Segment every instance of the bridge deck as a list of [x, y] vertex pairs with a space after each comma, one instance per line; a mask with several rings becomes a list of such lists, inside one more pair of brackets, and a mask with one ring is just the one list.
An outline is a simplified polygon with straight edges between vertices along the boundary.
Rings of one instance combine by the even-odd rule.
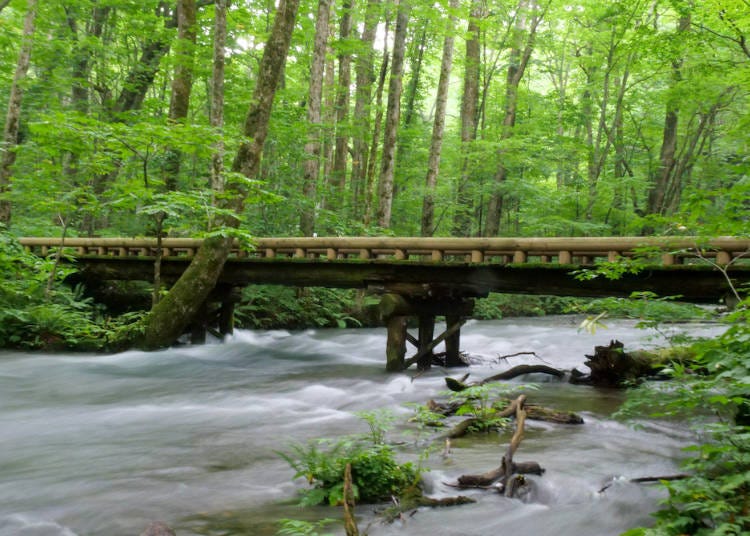
[[[236, 247], [225, 267], [219, 283], [235, 286], [260, 283], [300, 286], [321, 286], [345, 288], [365, 288], [379, 292], [402, 292], [413, 295], [485, 296], [489, 291], [584, 296], [624, 296], [636, 291], [650, 291], [660, 295], [679, 295], [690, 301], [713, 301], [730, 291], [726, 278], [716, 267], [721, 265], [740, 284], [750, 281], [750, 240], [727, 237], [704, 241], [694, 238], [617, 237], [613, 238], [473, 238], [316, 237], [312, 238], [258, 238], [253, 249]], [[64, 241], [64, 251], [80, 265], [86, 278], [151, 280], [158, 247], [155, 239], [129, 238], [69, 238]], [[162, 276], [166, 281], [178, 278], [202, 242], [198, 239], [170, 238], [162, 240]], [[599, 277], [581, 280], [572, 273], [603, 261], [623, 259], [638, 259], [643, 266], [637, 273], [629, 273], [616, 280]], [[29, 250], [45, 255], [60, 247], [60, 238], [22, 238], [21, 243]]]

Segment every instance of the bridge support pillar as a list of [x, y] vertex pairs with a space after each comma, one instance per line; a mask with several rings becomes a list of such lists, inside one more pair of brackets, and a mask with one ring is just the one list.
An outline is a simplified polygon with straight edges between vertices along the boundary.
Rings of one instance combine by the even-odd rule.
[[386, 354], [386, 370], [390, 372], [397, 372], [402, 371], [405, 367], [404, 359], [406, 352], [407, 328], [407, 316], [392, 316], [386, 320], [387, 331]]
[[[380, 314], [385, 322], [387, 330], [386, 357], [386, 370], [391, 371], [401, 371], [416, 363], [418, 370], [425, 370], [431, 367], [435, 358], [434, 350], [440, 343], [445, 342], [444, 365], [449, 366], [466, 366], [460, 354], [460, 329], [466, 319], [473, 312], [474, 300], [462, 297], [436, 298], [429, 296], [418, 296], [389, 293], [382, 296], [380, 304]], [[434, 336], [436, 316], [446, 316], [446, 330], [438, 336]], [[416, 317], [418, 322], [418, 337], [411, 336], [406, 329], [409, 317]], [[406, 342], [410, 342], [417, 350], [415, 355], [406, 360]]]
[[234, 331], [234, 317], [235, 301], [228, 299], [221, 302], [218, 321], [219, 333], [223, 336], [232, 335]]
[[466, 366], [466, 362], [462, 358], [460, 354], [460, 327], [463, 323], [463, 319], [459, 316], [449, 315], [446, 318], [446, 323], [447, 333], [453, 329], [452, 334], [446, 337], [445, 344], [446, 350], [445, 363], [447, 367]]
[[424, 354], [418, 359], [417, 366], [419, 370], [429, 369], [431, 365], [434, 353], [428, 346], [432, 342], [434, 337], [435, 319], [435, 315], [423, 315], [425, 314], [419, 316], [418, 339], [418, 350], [420, 354]]

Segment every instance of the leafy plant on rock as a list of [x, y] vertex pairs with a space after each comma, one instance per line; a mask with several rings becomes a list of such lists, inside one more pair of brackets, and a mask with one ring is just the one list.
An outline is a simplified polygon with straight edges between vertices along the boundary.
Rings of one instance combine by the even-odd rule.
[[293, 445], [291, 454], [279, 453], [295, 471], [294, 479], [304, 477], [311, 487], [302, 491], [301, 505], [308, 506], [327, 503], [333, 506], [342, 502], [344, 490], [344, 471], [347, 464], [351, 464], [352, 484], [355, 500], [364, 503], [375, 503], [387, 500], [394, 496], [398, 497], [417, 486], [420, 474], [411, 463], [397, 463], [395, 450], [384, 442], [384, 435], [387, 423], [382, 420], [378, 420], [374, 414], [367, 414], [366, 418], [370, 427], [370, 434], [336, 441], [324, 440], [313, 441], [305, 445]]
[[507, 406], [508, 400], [501, 397], [512, 391], [532, 389], [534, 386], [527, 385], [519, 386], [515, 384], [511, 386], [495, 383], [480, 385], [474, 385], [462, 391], [451, 393], [451, 401], [460, 405], [454, 414], [461, 416], [470, 416], [472, 421], [468, 429], [474, 432], [488, 432], [492, 430], [503, 429], [508, 425], [510, 419], [501, 415], [502, 410]]

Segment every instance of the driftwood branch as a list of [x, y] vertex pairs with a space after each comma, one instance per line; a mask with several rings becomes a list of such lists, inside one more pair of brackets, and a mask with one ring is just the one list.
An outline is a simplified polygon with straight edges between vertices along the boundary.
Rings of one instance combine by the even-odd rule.
[[561, 378], [565, 376], [565, 372], [545, 365], [519, 365], [508, 370], [492, 376], [473, 384], [465, 384], [463, 380], [458, 380], [448, 377], [445, 379], [447, 387], [452, 391], [459, 392], [475, 385], [483, 385], [491, 382], [509, 380], [525, 374], [538, 373], [542, 373], [552, 375], [556, 377]]
[[549, 366], [543, 365], [519, 365], [508, 370], [482, 380], [481, 384], [484, 384], [495, 381], [509, 380], [521, 375], [533, 373], [542, 373], [552, 375], [556, 377], [561, 378], [565, 376], [564, 372]]
[[511, 497], [515, 490], [510, 484], [514, 474], [513, 469], [513, 457], [523, 438], [526, 416], [526, 412], [523, 407], [526, 397], [525, 395], [520, 395], [516, 400], [516, 429], [512, 437], [502, 463], [505, 470], [503, 481], [503, 487], [506, 497]]
[[344, 507], [344, 523], [346, 536], [359, 536], [359, 532], [353, 511], [354, 507], [354, 494], [352, 486], [351, 464], [347, 463], [345, 468], [344, 479], [343, 501]]
[[[641, 477], [629, 479], [628, 482], [635, 483], [648, 483], [666, 481], [682, 480], [690, 477], [692, 475], [686, 474], [676, 474], [674, 475], [659, 476], [647, 477]], [[602, 493], [612, 486], [613, 481], [608, 483], [599, 490], [599, 493]]]
[[513, 457], [523, 438], [526, 413], [524, 407], [526, 396], [520, 395], [504, 410], [505, 416], [515, 413], [516, 421], [516, 428], [508, 446], [506, 453], [502, 460], [500, 467], [491, 470], [481, 474], [463, 475], [458, 478], [456, 487], [488, 488], [498, 481], [502, 481], [497, 486], [506, 496], [511, 497], [523, 482], [522, 474], [533, 474], [540, 475], [545, 471], [537, 462], [524, 462], [518, 463], [513, 461]]

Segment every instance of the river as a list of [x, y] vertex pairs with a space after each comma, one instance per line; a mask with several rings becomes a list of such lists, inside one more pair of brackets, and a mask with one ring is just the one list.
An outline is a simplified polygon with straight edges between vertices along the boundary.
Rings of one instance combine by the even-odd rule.
[[[296, 492], [305, 483], [291, 480], [293, 472], [278, 454], [294, 443], [366, 431], [366, 425], [354, 412], [388, 407], [398, 416], [398, 426], [388, 438], [404, 443], [399, 456], [414, 460], [425, 446], [406, 433], [413, 409], [407, 405], [443, 396], [445, 374], [460, 375], [465, 371], [435, 368], [423, 376], [384, 373], [385, 330], [380, 329], [238, 332], [226, 342], [147, 353], [134, 351], [105, 356], [0, 352], [0, 536], [137, 536], [151, 520], [164, 520], [181, 535], [273, 535], [279, 518], [315, 519], [341, 516], [336, 508], [301, 509], [295, 505]], [[400, 522], [384, 525], [368, 506], [358, 507], [359, 523], [371, 536], [506, 535], [608, 536], [649, 521], [661, 493], [652, 486], [627, 483], [629, 478], [673, 473], [690, 434], [676, 425], [646, 422], [639, 429], [611, 418], [622, 401], [622, 393], [534, 378], [541, 388], [528, 394], [530, 401], [582, 413], [586, 423], [580, 426], [554, 425], [530, 421], [515, 459], [538, 461], [547, 471], [542, 477], [533, 477], [534, 498], [526, 503], [481, 490], [462, 491], [477, 499], [476, 504], [420, 511]], [[462, 333], [462, 348], [471, 358], [471, 378], [479, 379], [518, 364], [547, 362], [559, 368], [583, 367], [584, 354], [616, 337], [629, 349], [660, 343], [628, 321], [616, 321], [593, 334], [578, 332], [579, 317], [549, 317], [466, 323]], [[455, 440], [449, 456], [431, 455], [425, 484], [434, 496], [451, 496], [457, 491], [445, 485], [463, 474], [484, 472], [497, 466], [509, 436], [494, 434], [475, 440]], [[502, 359], [498, 356], [533, 351], [538, 355]], [[341, 526], [333, 525], [324, 533], [343, 534]], [[614, 478], [616, 482], [603, 493], [598, 491]], [[714, 332], [719, 328], [708, 326], [695, 331]]]

